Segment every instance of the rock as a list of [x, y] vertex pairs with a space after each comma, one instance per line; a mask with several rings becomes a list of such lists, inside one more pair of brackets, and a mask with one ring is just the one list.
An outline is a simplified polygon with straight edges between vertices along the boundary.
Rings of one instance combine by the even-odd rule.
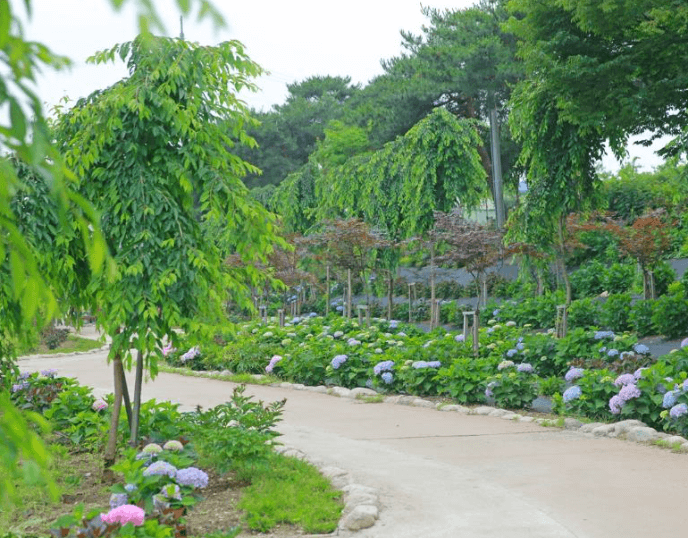
[[383, 399], [384, 404], [385, 403], [393, 404], [397, 404], [399, 403], [402, 396], [396, 395], [394, 396], [388, 396]]
[[520, 422], [529, 423], [536, 421], [535, 420], [535, 418], [531, 416], [523, 416], [522, 418], [521, 416]]
[[351, 395], [355, 398], [360, 395], [361, 396], [376, 396], [378, 393], [374, 390], [362, 387], [358, 387], [351, 390]]
[[451, 412], [468, 413], [469, 409], [469, 408], [460, 405], [456, 405], [452, 404], [451, 405], [447, 405], [437, 408], [441, 411], [447, 412]]
[[627, 433], [631, 428], [640, 427], [646, 427], [647, 425], [641, 421], [633, 419], [621, 421], [614, 424], [615, 430], [618, 434]]
[[281, 388], [291, 388], [292, 386], [292, 384], [287, 382], [283, 382], [278, 385]]
[[419, 398], [415, 398], [411, 403], [412, 406], [417, 407], [430, 408], [434, 408], [435, 404], [433, 402], [423, 399]]
[[[233, 375], [231, 371], [229, 370], [223, 370], [221, 373], [221, 375], [227, 377]], [[253, 375], [254, 379], [259, 379], [257, 375]], [[263, 377], [262, 375], [261, 377]]]
[[292, 389], [297, 390], [306, 390], [306, 385], [296, 383], [292, 385]]
[[342, 487], [342, 491], [349, 495], [357, 494], [361, 493], [362, 494], [376, 495], [377, 491], [373, 488], [354, 483]]
[[634, 427], [628, 430], [627, 434], [627, 438], [632, 441], [639, 442], [646, 442], [655, 440], [657, 437], [657, 432], [654, 428], [639, 426], [638, 427]]
[[327, 393], [328, 390], [326, 386], [320, 385], [318, 386], [313, 386], [307, 387], [307, 390], [318, 393]]
[[330, 389], [330, 393], [334, 394], [340, 397], [351, 397], [351, 390], [346, 388], [342, 387], [335, 386]]
[[518, 415], [512, 412], [507, 412], [507, 413], [502, 415], [499, 417], [497, 418], [500, 418], [504, 420], [514, 420], [514, 417], [519, 416], [520, 418], [520, 415]]
[[500, 417], [510, 413], [512, 413], [508, 411], [503, 409], [495, 409], [489, 413], [488, 412], [488, 416], [496, 417]]
[[599, 422], [591, 422], [593, 423], [588, 423], [584, 424], [580, 427], [580, 431], [584, 433], [590, 433], [596, 428], [602, 426], [604, 426], [604, 424]]
[[372, 494], [366, 493], [355, 493], [346, 495], [344, 499], [348, 510], [354, 508], [359, 505], [369, 505], [378, 506], [378, 500], [377, 496]]
[[564, 421], [564, 428], [568, 430], [578, 430], [583, 424], [581, 421], [573, 418], [565, 418]]
[[664, 442], [673, 447], [675, 445], [682, 445], [688, 441], [684, 438], [680, 436], [670, 436], [666, 438], [665, 437]]
[[472, 414], [481, 415], [489, 415], [491, 412], [497, 410], [493, 407], [485, 406], [480, 406], [475, 408], [474, 407]]
[[377, 507], [373, 505], [360, 505], [357, 506], [341, 520], [340, 525], [343, 529], [355, 531], [367, 528], [373, 526], [378, 517], [379, 512]]
[[688, 442], [685, 442], [687, 443], [683, 443], [679, 448], [679, 451], [684, 452], [688, 452]]
[[590, 432], [594, 435], [599, 437], [604, 436], [616, 436], [615, 429], [615, 425], [611, 424], [605, 424], [595, 428]]
[[[253, 376], [252, 377], [257, 380], [260, 380], [266, 377], [265, 375], [261, 374], [253, 374]], [[224, 376], [225, 374], [225, 372], [229, 372], [227, 375], [232, 375], [232, 373], [228, 370], [226, 370], [222, 372]]]

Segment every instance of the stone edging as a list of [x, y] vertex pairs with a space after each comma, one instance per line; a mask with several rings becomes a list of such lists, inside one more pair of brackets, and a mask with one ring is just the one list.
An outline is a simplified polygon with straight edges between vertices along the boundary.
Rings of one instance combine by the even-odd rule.
[[[391, 395], [383, 397], [382, 402], [392, 404], [434, 409], [444, 412], [455, 412], [460, 414], [489, 416], [506, 420], [537, 424], [544, 427], [556, 427], [598, 437], [616, 438], [645, 444], [659, 442], [668, 447], [677, 447], [679, 452], [688, 453], [688, 440], [680, 436], [659, 432], [638, 420], [632, 419], [609, 424], [596, 422], [586, 423], [574, 418], [548, 419], [519, 414], [509, 410], [488, 406], [469, 407], [461, 405], [437, 403], [415, 396]], [[379, 517], [380, 504], [376, 489], [354, 483], [350, 473], [336, 467], [322, 467], [318, 462], [309, 460], [305, 453], [297, 449], [282, 445], [275, 448], [277, 452], [306, 461], [317, 467], [324, 476], [328, 478], [334, 487], [344, 491], [345, 508], [337, 530], [344, 531], [356, 531], [373, 526]], [[371, 389], [361, 388], [348, 389], [343, 387], [309, 386], [297, 383], [281, 382], [267, 385], [286, 389], [306, 391], [363, 401], [367, 398], [380, 398], [381, 394]], [[167, 368], [172, 373], [219, 379], [232, 375], [231, 371], [192, 371], [182, 368]], [[263, 375], [254, 375], [254, 379], [263, 379]]]

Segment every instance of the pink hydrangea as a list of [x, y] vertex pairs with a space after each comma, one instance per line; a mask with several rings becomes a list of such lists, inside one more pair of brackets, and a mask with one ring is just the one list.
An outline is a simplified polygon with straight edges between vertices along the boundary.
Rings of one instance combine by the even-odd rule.
[[138, 506], [126, 504], [110, 510], [108, 513], [100, 515], [103, 522], [109, 525], [117, 523], [124, 525], [131, 522], [134, 526], [139, 526], [143, 525], [145, 513], [143, 509], [139, 508]]
[[102, 399], [96, 399], [92, 405], [92, 409], [97, 412], [100, 411], [104, 410], [108, 408], [108, 404]]

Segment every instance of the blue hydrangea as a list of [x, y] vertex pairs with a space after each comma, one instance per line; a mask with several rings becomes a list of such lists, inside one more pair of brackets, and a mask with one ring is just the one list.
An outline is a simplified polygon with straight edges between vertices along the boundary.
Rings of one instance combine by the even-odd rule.
[[600, 353], [605, 353], [607, 350], [607, 348], [605, 347], [601, 347], [599, 350]]
[[517, 354], [518, 350], [514, 348], [510, 349], [506, 352], [507, 357], [512, 358]]
[[124, 486], [124, 488], [125, 490], [130, 493], [137, 490], [138, 489], [136, 485], [134, 484], [129, 483]]
[[684, 403], [679, 404], [675, 405], [671, 408], [669, 413], [672, 418], [677, 419], [684, 415], [688, 414], [688, 404]]
[[495, 309], [492, 314], [492, 315], [495, 319], [500, 314], [500, 310], [499, 309]]
[[412, 367], [415, 369], [436, 368], [439, 368], [442, 364], [438, 361], [416, 361], [412, 363]]
[[687, 390], [688, 392], [688, 379], [685, 379], [682, 385], [682, 391], [686, 392]]
[[143, 476], [165, 475], [173, 479], [177, 473], [177, 468], [167, 462], [163, 461], [156, 461], [146, 468], [143, 472]]
[[594, 335], [594, 339], [598, 340], [607, 339], [605, 338], [611, 339], [615, 338], [615, 335], [613, 331], [597, 331]]
[[615, 357], [619, 355], [619, 351], [616, 349], [609, 349], [607, 352], [608, 357]]
[[384, 361], [380, 362], [374, 366], [374, 373], [375, 375], [379, 375], [383, 372], [387, 371], [391, 371], [393, 368], [395, 363], [391, 360], [386, 360], [388, 361]]
[[522, 351], [525, 347], [525, 346], [522, 342], [518, 342], [520, 343], [517, 343], [516, 348], [517, 350]]
[[128, 495], [125, 493], [113, 493], [110, 497], [109, 502], [110, 508], [113, 509], [128, 504]]
[[677, 401], [677, 395], [675, 391], [667, 391], [664, 395], [662, 404], [665, 409], [671, 407], [675, 405]]
[[343, 354], [339, 354], [341, 355], [336, 355], [331, 361], [331, 365], [333, 369], [339, 369], [342, 364], [348, 359], [348, 356]]
[[635, 376], [633, 374], [625, 373], [618, 376], [614, 382], [614, 385], [618, 387], [635, 384], [636, 380]]
[[534, 369], [532, 365], [528, 363], [522, 363], [517, 366], [517, 371], [527, 373], [533, 373]]
[[390, 372], [383, 372], [381, 376], [382, 380], [387, 384], [391, 384], [393, 381], [393, 374]]
[[585, 371], [583, 368], [579, 368], [571, 367], [567, 373], [565, 375], [565, 381], [569, 382], [570, 383], [582, 377]]
[[633, 350], [638, 354], [649, 354], [650, 350], [649, 347], [643, 344], [636, 344], [633, 346]]
[[186, 486], [192, 486], [196, 488], [205, 488], [208, 484], [208, 475], [203, 471], [194, 467], [190, 467], [177, 471], [176, 476], [176, 481], [179, 485]]
[[572, 386], [566, 390], [563, 394], [563, 402], [569, 402], [576, 399], [580, 398], [582, 394], [581, 388], [577, 386]]
[[459, 334], [454, 337], [454, 340], [457, 342], [461, 342], [465, 341], [465, 337], [463, 334]]
[[392, 329], [396, 329], [398, 326], [399, 322], [396, 320], [390, 320], [389, 323], [389, 327]]
[[641, 396], [641, 392], [635, 384], [629, 384], [622, 387], [619, 393], [619, 397], [625, 402], [629, 401], [630, 399], [637, 398]]
[[620, 413], [626, 402], [626, 401], [622, 399], [619, 395], [615, 395], [610, 399], [609, 403], [609, 407], [612, 414], [616, 415], [620, 414]]

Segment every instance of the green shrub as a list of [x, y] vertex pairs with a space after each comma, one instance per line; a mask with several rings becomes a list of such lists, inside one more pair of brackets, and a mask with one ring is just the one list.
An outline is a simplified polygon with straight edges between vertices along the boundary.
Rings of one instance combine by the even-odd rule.
[[484, 390], [486, 378], [494, 372], [500, 360], [493, 358], [461, 358], [455, 360], [449, 367], [441, 368], [437, 374], [437, 380], [439, 384], [439, 393], [448, 396], [462, 404], [477, 403], [484, 402], [485, 398]]
[[632, 289], [635, 277], [636, 269], [636, 265], [627, 263], [623, 264], [618, 262], [613, 264], [605, 270], [603, 285], [606, 291], [611, 294], [615, 294], [628, 292]]
[[567, 323], [570, 328], [588, 328], [592, 326], [599, 326], [600, 320], [600, 306], [598, 301], [588, 297], [572, 301], [568, 308], [568, 314]]
[[639, 337], [643, 337], [649, 335], [657, 334], [657, 329], [652, 320], [653, 313], [656, 300], [638, 300], [631, 306], [629, 314], [629, 324]]
[[656, 296], [659, 297], [667, 293], [670, 284], [675, 281], [677, 276], [675, 271], [669, 263], [661, 260], [653, 270], [655, 290]]
[[688, 300], [682, 296], [674, 295], [665, 295], [657, 299], [652, 317], [652, 321], [660, 333], [668, 338], [679, 338], [688, 335]]
[[623, 332], [630, 329], [630, 312], [632, 299], [630, 293], [624, 293], [620, 294], [613, 294], [608, 297], [602, 307], [600, 315], [600, 321], [602, 326], [610, 330], [617, 332]]
[[485, 381], [487, 385], [486, 395], [493, 397], [497, 406], [503, 408], [516, 409], [529, 408], [537, 395], [537, 378], [532, 373], [517, 371], [515, 367], [511, 367], [487, 378]]
[[574, 298], [582, 298], [596, 296], [600, 295], [605, 289], [605, 283], [604, 278], [606, 271], [605, 266], [599, 261], [595, 259], [573, 272], [570, 276], [570, 280], [572, 292]]

